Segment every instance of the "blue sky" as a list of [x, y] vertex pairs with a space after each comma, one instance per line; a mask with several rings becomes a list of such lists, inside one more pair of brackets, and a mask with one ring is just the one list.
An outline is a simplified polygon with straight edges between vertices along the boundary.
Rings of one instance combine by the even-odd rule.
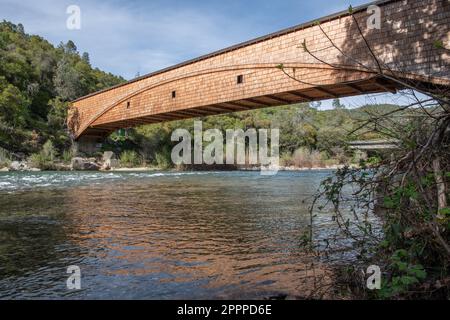
[[[369, 2], [366, 0], [316, 0], [312, 1], [296, 0], [183, 0], [146, 0], [127, 1], [111, 0], [107, 1], [43, 0], [0, 0], [0, 19], [23, 24], [27, 33], [40, 35], [56, 45], [61, 41], [74, 40], [80, 52], [88, 51], [93, 66], [129, 79], [134, 78], [138, 72], [142, 75], [225, 47], [346, 9], [351, 4], [355, 6]], [[66, 12], [68, 5], [78, 5], [81, 10], [81, 30], [68, 30], [65, 22], [69, 16]], [[365, 97], [344, 100], [348, 105], [369, 102], [383, 102], [388, 99], [386, 95], [379, 95], [376, 101], [373, 95], [368, 102]], [[322, 106], [328, 107], [331, 102], [325, 101]]]

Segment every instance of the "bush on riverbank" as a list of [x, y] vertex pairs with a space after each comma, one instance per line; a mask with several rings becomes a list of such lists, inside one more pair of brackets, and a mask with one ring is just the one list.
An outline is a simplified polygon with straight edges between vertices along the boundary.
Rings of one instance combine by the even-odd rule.
[[[335, 176], [324, 181], [316, 204], [323, 200], [331, 206], [334, 218], [340, 230], [340, 237], [330, 237], [326, 242], [342, 243], [342, 237], [348, 240], [351, 245], [348, 249], [357, 251], [358, 261], [366, 266], [377, 265], [382, 272], [381, 290], [369, 291], [365, 286], [365, 282], [355, 283], [354, 276], [362, 271], [355, 267], [349, 267], [344, 278], [351, 292], [361, 298], [402, 299], [448, 299], [450, 295], [450, 214], [448, 186], [450, 182], [450, 117], [447, 111], [425, 110], [442, 116], [436, 118], [424, 117], [418, 121], [410, 120], [408, 127], [403, 123], [396, 131], [392, 130], [402, 142], [398, 149], [375, 161], [371, 158], [361, 162], [361, 168], [355, 169], [345, 168], [337, 171]], [[325, 207], [315, 205], [315, 210], [322, 211]], [[343, 247], [338, 247], [339, 251], [344, 251]]]
[[284, 167], [309, 168], [319, 168], [343, 165], [348, 165], [352, 163], [356, 164], [359, 163], [359, 159], [364, 157], [361, 154], [357, 153], [347, 155], [343, 149], [338, 147], [334, 148], [330, 153], [324, 151], [312, 150], [303, 147], [296, 150], [292, 153], [288, 152], [283, 153], [280, 158], [280, 165]]
[[144, 164], [140, 156], [136, 151], [132, 150], [126, 150], [121, 153], [119, 158], [120, 164], [123, 167], [133, 168]]
[[64, 150], [62, 154], [62, 160], [64, 164], [70, 164], [73, 157], [74, 157], [74, 153], [70, 150]]
[[166, 169], [172, 168], [174, 166], [171, 159], [171, 153], [169, 150], [165, 149], [163, 149], [163, 151], [156, 153], [155, 158], [156, 162], [156, 166], [161, 169], [165, 170]]
[[0, 169], [4, 167], [8, 167], [10, 165], [11, 161], [11, 157], [9, 153], [9, 152], [4, 149], [0, 147]]
[[324, 155], [319, 152], [320, 151], [314, 150], [312, 151], [305, 148], [299, 148], [293, 154], [287, 153], [283, 154], [280, 160], [280, 166], [290, 167], [309, 168], [320, 167], [324, 167]]
[[35, 153], [30, 156], [28, 160], [32, 167], [37, 168], [43, 170], [55, 170], [55, 162], [57, 158], [57, 153], [56, 149], [53, 144], [49, 139], [43, 146], [42, 150], [38, 153]]

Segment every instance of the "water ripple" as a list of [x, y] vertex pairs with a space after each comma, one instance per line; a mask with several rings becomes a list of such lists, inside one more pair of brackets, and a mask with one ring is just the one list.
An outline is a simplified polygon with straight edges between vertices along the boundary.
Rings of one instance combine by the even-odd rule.
[[[312, 261], [302, 246], [301, 235], [309, 223], [308, 207], [301, 203], [312, 195], [320, 182], [330, 172], [308, 172], [282, 173], [273, 177], [265, 177], [256, 172], [134, 172], [121, 173], [40, 172], [36, 173], [0, 173], [0, 298], [124, 298], [151, 299], [220, 298], [258, 298], [281, 294], [294, 296], [306, 294], [311, 290], [311, 282], [305, 276]], [[82, 271], [82, 291], [70, 292], [66, 287], [68, 265], [78, 265]], [[316, 273], [329, 277], [327, 268], [316, 263]], [[319, 232], [328, 228], [332, 220], [322, 219]]]

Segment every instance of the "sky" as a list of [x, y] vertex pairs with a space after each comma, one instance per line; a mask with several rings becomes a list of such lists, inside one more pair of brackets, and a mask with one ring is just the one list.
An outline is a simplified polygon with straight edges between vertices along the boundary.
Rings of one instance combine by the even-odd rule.
[[[0, 19], [23, 24], [27, 33], [40, 35], [55, 45], [70, 40], [74, 41], [80, 53], [88, 52], [93, 66], [131, 80], [138, 74], [142, 75], [245, 41], [273, 32], [347, 9], [350, 4], [355, 6], [370, 2], [369, 0], [204, 0], [121, 0], [76, 1], [72, 0], [0, 0]], [[396, 96], [383, 94], [344, 99], [340, 100], [349, 107], [367, 103], [395, 102]], [[81, 13], [81, 29], [69, 30], [66, 23], [70, 16], [67, 12], [67, 8], [72, 5], [79, 6]], [[331, 108], [331, 101], [322, 101], [322, 108]]]

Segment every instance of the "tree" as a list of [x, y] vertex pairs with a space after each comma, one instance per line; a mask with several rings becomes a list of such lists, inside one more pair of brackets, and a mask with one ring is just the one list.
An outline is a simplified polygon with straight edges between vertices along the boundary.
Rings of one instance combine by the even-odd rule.
[[64, 57], [58, 62], [55, 74], [54, 81], [55, 89], [58, 95], [61, 99], [65, 101], [69, 101], [73, 100], [82, 95], [82, 89], [80, 85], [80, 75], [75, 69], [67, 57]]
[[333, 100], [332, 104], [333, 108], [337, 110], [343, 109], [346, 107], [342, 104], [341, 103], [339, 98], [337, 98]]
[[48, 135], [54, 143], [57, 148], [61, 150], [69, 148], [70, 140], [68, 131], [67, 124], [68, 102], [63, 102], [58, 96], [57, 98], [50, 100], [48, 104], [50, 105], [50, 110], [47, 116]]
[[5, 124], [10, 126], [14, 128], [21, 128], [26, 124], [26, 120], [28, 115], [28, 109], [29, 102], [27, 98], [22, 94], [18, 88], [8, 83], [4, 77], [0, 77], [0, 120]]
[[82, 59], [84, 63], [85, 62], [86, 64], [90, 66], [90, 58], [88, 53], [86, 52], [85, 51], [82, 55]]
[[64, 46], [65, 52], [68, 54], [78, 54], [76, 45], [75, 44], [72, 40], [69, 40]]
[[20, 22], [17, 26], [17, 32], [24, 35], [25, 33], [24, 27]]

